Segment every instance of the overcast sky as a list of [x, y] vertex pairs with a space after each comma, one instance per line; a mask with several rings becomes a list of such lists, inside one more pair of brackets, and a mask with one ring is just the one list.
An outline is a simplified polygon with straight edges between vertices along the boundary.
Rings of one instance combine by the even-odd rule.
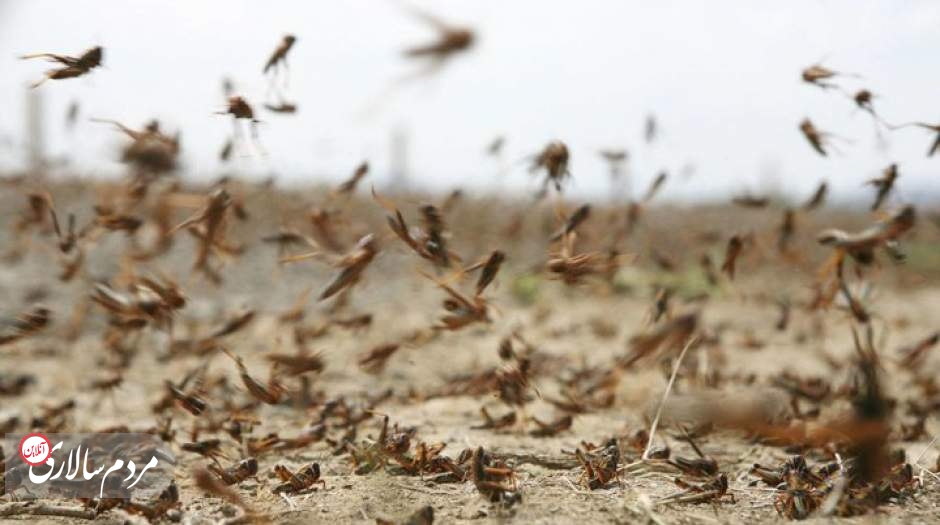
[[[830, 68], [862, 75], [842, 81], [850, 91], [864, 86], [879, 95], [874, 106], [890, 121], [940, 121], [940, 66], [940, 1], [807, 0], [770, 3], [738, 1], [638, 1], [454, 0], [412, 3], [477, 31], [479, 41], [470, 54], [457, 57], [435, 76], [405, 85], [384, 98], [394, 80], [420, 67], [400, 56], [402, 48], [434, 39], [434, 32], [391, 0], [301, 1], [294, 2], [146, 0], [0, 0], [0, 139], [22, 141], [25, 85], [41, 77], [46, 63], [16, 59], [22, 53], [46, 51], [76, 54], [93, 45], [105, 46], [105, 67], [84, 78], [48, 82], [40, 87], [46, 103], [49, 154], [70, 156], [80, 173], [115, 174], [122, 168], [114, 159], [121, 139], [108, 127], [86, 121], [91, 116], [117, 119], [135, 127], [156, 116], [167, 130], [182, 130], [186, 176], [206, 179], [218, 173], [217, 150], [231, 131], [231, 121], [212, 112], [222, 109], [221, 78], [228, 75], [262, 115], [261, 138], [269, 157], [238, 157], [235, 165], [246, 174], [261, 176], [273, 171], [284, 180], [340, 180], [361, 160], [370, 159], [376, 183], [388, 175], [391, 130], [407, 131], [412, 179], [435, 188], [489, 187], [497, 180], [496, 166], [483, 152], [495, 135], [505, 135], [507, 160], [518, 160], [556, 138], [567, 142], [572, 152], [573, 194], [602, 195], [607, 187], [607, 169], [596, 153], [601, 148], [628, 148], [636, 186], [645, 186], [661, 168], [673, 174], [662, 195], [674, 199], [777, 188], [802, 199], [822, 179], [828, 180], [837, 196], [859, 195], [862, 183], [893, 161], [901, 164], [900, 197], [913, 199], [919, 189], [937, 187], [940, 157], [924, 157], [933, 136], [916, 128], [890, 134], [886, 146], [878, 147], [870, 118], [838, 91], [824, 91], [800, 82], [800, 69], [821, 59]], [[290, 57], [289, 98], [300, 106], [296, 116], [274, 115], [263, 111], [267, 83], [260, 70], [265, 60], [286, 31], [299, 37]], [[796, 128], [804, 116], [844, 139], [828, 159], [816, 155]], [[663, 134], [651, 148], [642, 141], [643, 120], [648, 113], [656, 114]], [[70, 100], [81, 101], [81, 121], [72, 136], [64, 132], [64, 116]], [[500, 179], [503, 187], [535, 187], [521, 164]], [[0, 150], [0, 168], [22, 165], [22, 154], [9, 147]], [[685, 181], [677, 175], [687, 163], [697, 168]]]

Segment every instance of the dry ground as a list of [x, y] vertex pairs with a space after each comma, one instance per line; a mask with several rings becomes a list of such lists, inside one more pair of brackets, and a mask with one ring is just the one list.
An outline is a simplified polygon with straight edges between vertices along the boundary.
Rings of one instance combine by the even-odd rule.
[[[571, 288], [529, 272], [540, 265], [552, 213], [542, 209], [516, 241], [501, 239], [498, 205], [465, 201], [448, 220], [456, 250], [472, 261], [495, 247], [507, 249], [511, 258], [490, 295], [497, 309], [491, 324], [444, 335], [425, 344], [407, 347], [392, 357], [384, 373], [369, 376], [356, 365], [356, 358], [374, 345], [391, 341], [434, 323], [442, 294], [414, 271], [424, 265], [391, 239], [383, 240], [384, 251], [354, 294], [344, 314], [373, 313], [373, 326], [363, 331], [333, 330], [312, 344], [323, 353], [327, 369], [313, 379], [313, 389], [331, 397], [393, 390], [395, 396], [376, 410], [402, 426], [416, 426], [420, 440], [445, 442], [450, 456], [479, 445], [510, 458], [533, 454], [564, 458], [583, 441], [598, 443], [648, 427], [647, 414], [660, 396], [668, 378], [660, 366], [627, 371], [617, 388], [614, 407], [576, 416], [572, 428], [554, 437], [537, 438], [515, 431], [472, 430], [484, 405], [501, 414], [505, 409], [494, 396], [409, 400], [409, 393], [423, 394], [445, 385], [452, 376], [499, 365], [498, 341], [516, 327], [542, 353], [602, 367], [626, 351], [626, 339], [644, 329], [656, 281], [674, 284], [680, 291], [673, 303], [675, 311], [702, 310], [702, 326], [721, 329], [719, 343], [692, 351], [708, 353], [707, 365], [728, 374], [754, 373], [756, 386], [733, 396], [757, 396], [772, 390], [769, 379], [784, 370], [830, 378], [836, 386], [849, 380], [849, 370], [832, 370], [824, 358], [852, 353], [848, 316], [839, 310], [811, 314], [798, 305], [808, 297], [814, 269], [825, 253], [808, 247], [803, 262], [773, 263], [774, 254], [745, 256], [736, 281], [709, 288], [695, 270], [699, 252], [711, 251], [719, 260], [724, 238], [743, 224], [766, 233], [778, 220], [778, 212], [717, 208], [652, 210], [626, 250], [642, 256], [619, 273], [617, 292], [597, 283]], [[658, 506], [647, 512], [650, 502], [675, 492], [674, 473], [627, 474], [608, 488], [588, 492], [578, 484], [579, 468], [551, 469], [516, 460], [523, 502], [507, 510], [485, 502], [471, 483], [444, 484], [383, 472], [355, 476], [347, 456], [331, 454], [331, 447], [321, 441], [298, 451], [261, 456], [259, 478], [242, 483], [237, 490], [275, 523], [367, 523], [378, 517], [400, 520], [423, 505], [433, 505], [438, 523], [645, 523], [746, 523], [779, 521], [772, 489], [751, 485], [747, 471], [754, 462], [777, 465], [788, 455], [779, 448], [753, 444], [739, 435], [715, 434], [700, 439], [706, 453], [716, 458], [730, 481], [736, 503]], [[157, 360], [166, 336], [147, 330], [122, 385], [110, 395], [88, 390], [104, 350], [100, 338], [105, 317], [93, 307], [79, 340], [66, 344], [60, 337], [65, 321], [96, 279], [109, 279], [119, 271], [120, 234], [109, 235], [96, 247], [83, 276], [71, 283], [58, 283], [52, 239], [36, 232], [22, 261], [0, 264], [0, 305], [9, 316], [38, 301], [55, 312], [55, 324], [41, 336], [0, 349], [0, 370], [5, 373], [37, 371], [37, 383], [22, 396], [0, 398], [0, 421], [14, 414], [27, 421], [41, 404], [76, 399], [72, 428], [87, 430], [121, 424], [140, 430], [155, 424], [150, 405], [160, 396], [165, 379], [178, 380], [198, 359]], [[222, 271], [227, 282], [217, 288], [190, 274], [192, 240], [181, 237], [170, 254], [149, 265], [179, 279], [191, 301], [179, 315], [177, 336], [205, 328], [234, 311], [249, 308], [259, 312], [254, 322], [226, 343], [260, 377], [266, 377], [265, 351], [291, 349], [290, 331], [276, 319], [308, 285], [317, 290], [329, 279], [330, 269], [314, 262], [279, 268], [274, 248], [257, 241], [323, 195], [314, 192], [288, 195], [250, 194], [245, 202], [252, 220], [230, 225], [231, 238], [249, 242], [245, 255], [229, 262]], [[916, 261], [897, 269], [886, 263], [872, 278], [876, 285], [871, 307], [877, 318], [889, 392], [903, 398], [911, 380], [889, 363], [898, 348], [937, 330], [940, 289], [933, 275]], [[849, 520], [820, 518], [809, 521], [916, 523], [940, 522], [940, 482], [921, 472], [925, 484], [914, 499], [882, 507], [877, 515]], [[191, 470], [206, 460], [181, 452], [177, 478], [182, 494], [184, 521], [213, 522], [233, 513], [232, 507], [201, 494], [190, 482]], [[321, 465], [327, 489], [293, 497], [295, 508], [271, 493], [273, 464], [295, 466], [314, 461]], [[318, 407], [261, 406], [255, 436], [273, 432], [291, 436], [310, 423]], [[358, 200], [347, 215], [362, 219], [349, 230], [384, 232], [375, 203]], [[870, 218], [833, 213], [801, 221], [801, 236], [810, 238], [822, 223], [865, 224]], [[722, 399], [688, 377], [679, 377], [671, 408], [690, 398]], [[58, 184], [53, 191], [60, 206], [76, 209], [94, 199], [90, 190]], [[8, 232], [22, 204], [21, 194], [6, 188], [0, 209], [1, 230]], [[793, 318], [786, 332], [773, 329], [778, 312], [773, 300], [784, 293], [794, 300]], [[927, 422], [927, 437], [899, 444], [913, 460], [940, 430], [935, 414]], [[651, 246], [679, 262], [681, 268], [672, 274], [655, 269], [644, 256]], [[229, 376], [245, 397], [234, 364], [222, 354], [210, 359], [210, 373]], [[690, 240], [687, 233], [711, 224], [722, 240], [707, 245]], [[672, 438], [676, 430], [667, 424], [659, 434], [677, 455], [691, 456], [690, 447]], [[526, 408], [528, 414], [547, 421], [556, 415], [551, 405], [539, 398]], [[542, 397], [552, 397], [558, 388], [553, 376], [535, 378], [534, 386]], [[330, 316], [327, 306], [309, 303], [305, 322], [313, 324]], [[936, 231], [922, 223], [915, 237], [919, 247], [936, 241]], [[193, 417], [177, 410], [178, 440], [184, 440]], [[604, 238], [604, 210], [594, 214], [596, 245]], [[361, 426], [359, 438], [379, 433], [379, 416]], [[922, 455], [921, 464], [932, 467], [938, 461], [936, 445]], [[77, 521], [63, 518], [17, 517], [0, 521]], [[940, 355], [932, 355], [924, 368], [940, 370]], [[611, 334], [591, 329], [600, 320], [614, 328]], [[124, 518], [111, 512], [97, 520], [117, 523]], [[399, 201], [412, 217], [415, 197]], [[764, 344], [756, 349], [743, 344], [750, 335]], [[682, 298], [703, 292], [706, 297], [693, 303]], [[702, 363], [702, 356], [690, 356], [690, 362]], [[5, 246], [14, 242], [7, 232]]]

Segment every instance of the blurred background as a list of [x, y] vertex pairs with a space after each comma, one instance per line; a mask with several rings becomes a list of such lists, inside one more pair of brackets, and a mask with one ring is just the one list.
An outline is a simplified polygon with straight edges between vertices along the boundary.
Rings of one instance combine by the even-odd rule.
[[[726, 199], [729, 193], [772, 193], [803, 201], [821, 180], [829, 181], [833, 201], [870, 200], [871, 189], [861, 185], [894, 161], [901, 167], [896, 200], [915, 201], [938, 197], [939, 157], [925, 157], [933, 135], [913, 128], [877, 137], [872, 119], [843, 94], [802, 83], [799, 72], [815, 62], [860, 76], [838, 79], [850, 92], [864, 87], [875, 93], [874, 107], [888, 122], [938, 121], [936, 49], [940, 49], [940, 3], [929, 1], [802, 0], [771, 4], [714, 0], [673, 2], [453, 0], [405, 3], [388, 0], [349, 0], [338, 2], [0, 0], [0, 172], [27, 169], [40, 156], [54, 174], [111, 177], [125, 172], [118, 151], [125, 137], [89, 118], [112, 118], [136, 128], [157, 117], [167, 133], [182, 132], [184, 178], [207, 181], [231, 172], [254, 178], [276, 177], [279, 184], [331, 184], [346, 178], [362, 159], [372, 163], [371, 181], [380, 186], [397, 177], [411, 187], [439, 191], [453, 190], [533, 192], [538, 187], [524, 160], [554, 138], [565, 141], [571, 150], [572, 196], [604, 199], [609, 189], [608, 168], [598, 150], [627, 149], [633, 187], [641, 191], [662, 170], [672, 175], [661, 195], [664, 200]], [[472, 51], [456, 56], [433, 75], [399, 82], [422, 67], [401, 54], [405, 48], [433, 41], [437, 33], [408, 10], [408, 5], [426, 10], [454, 24], [472, 28], [478, 37]], [[213, 114], [225, 108], [221, 84], [226, 76], [255, 107], [267, 156], [237, 154], [227, 166], [218, 161], [219, 150], [232, 131], [231, 118]], [[41, 77], [47, 64], [17, 59], [23, 53], [52, 52], [76, 55], [95, 44], [105, 47], [104, 67], [80, 78], [48, 82], [31, 92], [27, 86]], [[285, 32], [299, 37], [291, 53], [287, 98], [300, 107], [294, 116], [269, 113], [260, 106], [270, 97], [262, 66]], [[817, 155], [797, 129], [804, 117], [837, 136], [829, 158]], [[506, 138], [502, 162], [486, 155], [486, 146], [499, 136]], [[645, 121], [654, 115], [659, 133], [651, 143], [644, 140]], [[73, 101], [80, 107], [77, 123], [69, 132], [65, 115]]]

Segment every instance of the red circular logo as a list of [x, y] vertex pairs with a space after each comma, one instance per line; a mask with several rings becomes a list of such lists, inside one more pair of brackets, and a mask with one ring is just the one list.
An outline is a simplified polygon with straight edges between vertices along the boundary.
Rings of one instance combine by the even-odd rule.
[[51, 456], [51, 444], [48, 438], [40, 433], [32, 433], [23, 437], [19, 445], [19, 455], [24, 462], [32, 466], [39, 466], [45, 463]]

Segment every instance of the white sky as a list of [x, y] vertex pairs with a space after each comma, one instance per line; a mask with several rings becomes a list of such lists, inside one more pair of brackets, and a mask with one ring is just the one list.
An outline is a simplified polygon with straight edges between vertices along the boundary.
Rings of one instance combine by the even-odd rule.
[[[239, 158], [238, 167], [248, 174], [264, 175], [273, 170], [284, 180], [340, 180], [363, 158], [371, 160], [376, 183], [387, 176], [390, 131], [397, 127], [409, 130], [411, 177], [434, 188], [485, 187], [496, 181], [495, 166], [482, 152], [496, 134], [507, 136], [507, 159], [519, 159], [555, 137], [568, 143], [572, 152], [573, 194], [600, 195], [607, 189], [607, 170], [595, 151], [605, 147], [627, 147], [637, 186], [645, 186], [660, 168], [675, 174], [690, 161], [698, 169], [687, 182], [675, 176], [664, 186], [663, 197], [681, 199], [776, 187], [802, 199], [824, 178], [838, 198], [869, 194], [860, 184], [892, 161], [901, 164], [901, 197], [916, 198], [923, 189], [936, 191], [940, 158], [924, 157], [933, 136], [914, 128], [890, 135], [888, 148], [877, 148], [870, 119], [843, 96], [801, 83], [800, 69], [820, 59], [834, 69], [862, 74], [864, 79], [845, 79], [847, 88], [867, 87], [881, 96], [874, 105], [890, 121], [940, 121], [940, 71], [936, 59], [940, 44], [940, 3], [929, 1], [812, 0], [769, 3], [740, 1], [645, 1], [447, 0], [415, 3], [450, 21], [475, 27], [480, 39], [471, 54], [455, 58], [437, 77], [403, 87], [370, 116], [363, 115], [395, 79], [416, 68], [400, 56], [402, 48], [434, 38], [434, 33], [389, 0], [296, 1], [74, 0], [0, 0], [0, 137], [22, 140], [24, 85], [42, 76], [46, 63], [16, 59], [26, 52], [49, 51], [76, 54], [93, 45], [104, 45], [106, 67], [85, 78], [48, 82], [40, 88], [47, 103], [48, 151], [55, 155], [70, 155], [82, 173], [111, 174], [122, 169], [114, 160], [120, 139], [109, 127], [88, 122], [90, 116], [115, 118], [135, 127], [156, 116], [168, 131], [182, 129], [187, 176], [206, 178], [218, 174], [217, 152], [231, 128], [229, 119], [211, 114], [223, 106], [219, 79], [228, 74], [265, 120], [260, 133], [270, 158]], [[269, 114], [260, 108], [267, 87], [260, 68], [285, 31], [299, 36], [291, 55], [290, 93], [301, 109], [294, 117]], [[796, 128], [807, 115], [818, 127], [854, 141], [837, 144], [842, 153], [823, 158], [812, 151]], [[642, 142], [643, 119], [648, 112], [656, 113], [662, 129], [661, 140], [649, 149]], [[83, 120], [72, 137], [64, 132], [64, 113], [71, 99], [81, 100]], [[503, 184], [519, 188], [535, 187], [520, 165], [504, 177]], [[22, 154], [0, 145], [0, 168], [21, 165]]]

